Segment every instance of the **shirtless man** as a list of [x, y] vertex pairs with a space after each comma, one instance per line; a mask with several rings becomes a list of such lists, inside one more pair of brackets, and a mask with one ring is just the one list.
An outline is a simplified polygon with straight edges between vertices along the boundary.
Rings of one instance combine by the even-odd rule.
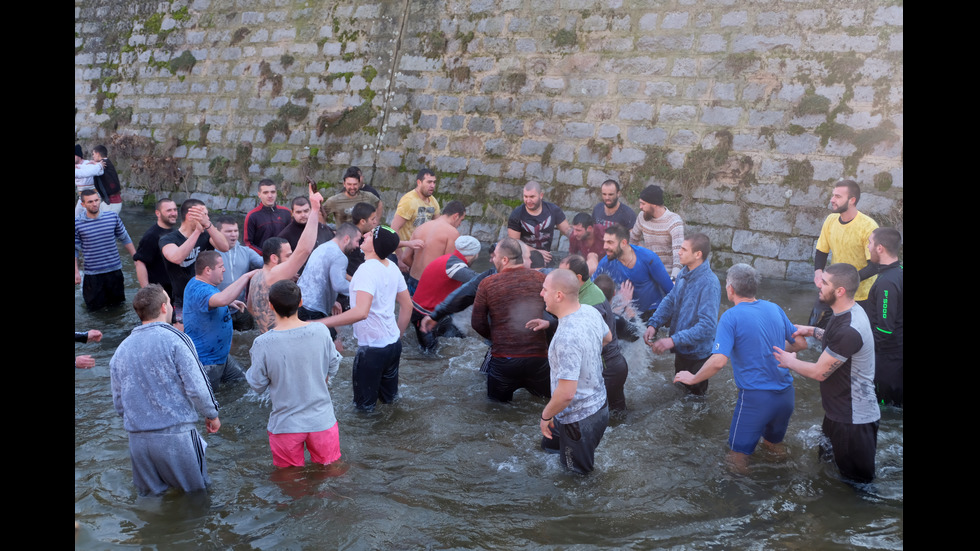
[[[307, 224], [302, 233], [294, 251], [285, 239], [278, 237], [269, 238], [263, 244], [262, 251], [264, 264], [262, 269], [252, 277], [249, 287], [248, 308], [262, 334], [274, 327], [276, 318], [269, 301], [268, 294], [270, 286], [280, 280], [294, 278], [313, 250], [317, 235], [317, 224]], [[318, 210], [323, 199], [321, 195], [315, 191], [314, 186], [309, 187], [309, 199], [313, 210]]]
[[409, 290], [412, 295], [424, 268], [435, 259], [447, 254], [452, 254], [455, 250], [455, 240], [461, 236], [458, 229], [465, 216], [465, 208], [461, 201], [455, 201], [448, 202], [443, 210], [441, 216], [416, 228], [412, 235], [412, 240], [421, 240], [424, 244], [423, 248], [416, 253], [415, 249], [407, 248], [403, 260], [410, 268]]

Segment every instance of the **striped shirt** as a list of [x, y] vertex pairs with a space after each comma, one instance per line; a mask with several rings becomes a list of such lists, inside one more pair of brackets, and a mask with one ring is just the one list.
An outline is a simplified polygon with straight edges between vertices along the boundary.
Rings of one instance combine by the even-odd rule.
[[101, 211], [96, 218], [89, 218], [87, 214], [75, 219], [75, 255], [81, 252], [84, 262], [83, 273], [92, 275], [106, 273], [122, 269], [120, 254], [114, 241], [117, 239], [124, 245], [132, 243], [131, 239], [117, 213], [110, 211]]

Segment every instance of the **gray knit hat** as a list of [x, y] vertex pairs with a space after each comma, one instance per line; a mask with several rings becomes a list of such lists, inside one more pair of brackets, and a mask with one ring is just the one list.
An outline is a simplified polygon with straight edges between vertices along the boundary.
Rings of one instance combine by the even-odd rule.
[[481, 244], [475, 237], [469, 236], [461, 236], [455, 240], [455, 248], [465, 256], [470, 256], [479, 254], [481, 249]]

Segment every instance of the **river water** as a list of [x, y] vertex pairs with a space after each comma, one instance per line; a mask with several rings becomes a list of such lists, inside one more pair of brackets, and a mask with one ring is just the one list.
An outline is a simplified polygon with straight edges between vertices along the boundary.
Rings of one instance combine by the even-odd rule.
[[[511, 404], [493, 403], [485, 397], [485, 378], [478, 372], [486, 347], [469, 326], [469, 311], [455, 317], [470, 339], [444, 339], [437, 358], [418, 354], [412, 330], [406, 333], [400, 372], [400, 401], [369, 414], [355, 412], [350, 402], [352, 353], [356, 345], [349, 328], [342, 330], [347, 348], [341, 369], [331, 384], [347, 473], [338, 476], [317, 466], [274, 472], [265, 427], [271, 407], [244, 384], [219, 389], [221, 430], [205, 437], [212, 488], [206, 495], [168, 494], [162, 497], [139, 498], [133, 486], [126, 431], [112, 406], [108, 363], [116, 347], [139, 321], [129, 305], [89, 314], [75, 286], [75, 330], [99, 329], [105, 334], [100, 344], [75, 345], [75, 354], [93, 354], [97, 367], [75, 372], [75, 520], [80, 524], [75, 548], [250, 549], [768, 549], [903, 548], [903, 411], [884, 407], [879, 433], [876, 482], [856, 487], [841, 481], [833, 464], [818, 459], [822, 410], [817, 382], [796, 376], [796, 407], [786, 439], [788, 458], [767, 457], [757, 449], [748, 474], [734, 474], [725, 466], [726, 438], [737, 391], [728, 366], [711, 380], [707, 398], [690, 398], [672, 385], [672, 356], [655, 356], [639, 342], [624, 346], [630, 369], [626, 388], [629, 414], [609, 427], [596, 454], [597, 471], [586, 477], [561, 472], [557, 457], [540, 452], [539, 414], [545, 402], [520, 390]], [[793, 322], [805, 323], [814, 297], [813, 286], [766, 280], [759, 296], [782, 305]], [[152, 210], [127, 205], [121, 214], [135, 242], [154, 221]], [[246, 366], [254, 332], [235, 334], [232, 352]], [[129, 300], [138, 287], [131, 260], [123, 255]]]

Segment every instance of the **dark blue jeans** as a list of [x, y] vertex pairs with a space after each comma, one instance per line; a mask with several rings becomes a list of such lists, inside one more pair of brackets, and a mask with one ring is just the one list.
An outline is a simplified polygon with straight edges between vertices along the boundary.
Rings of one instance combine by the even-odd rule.
[[367, 411], [373, 411], [379, 398], [383, 403], [391, 403], [397, 398], [398, 388], [398, 372], [402, 347], [400, 340], [380, 348], [362, 346], [358, 348], [354, 361], [352, 374], [353, 390], [353, 400], [356, 408]]

